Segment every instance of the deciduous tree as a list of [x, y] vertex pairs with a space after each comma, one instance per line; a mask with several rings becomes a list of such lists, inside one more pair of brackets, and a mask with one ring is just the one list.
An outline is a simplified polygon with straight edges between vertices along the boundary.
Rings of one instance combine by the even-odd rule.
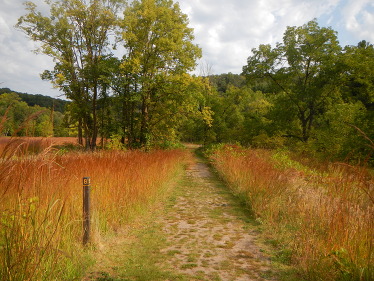
[[31, 2], [26, 2], [27, 14], [19, 19], [17, 26], [22, 30], [33, 40], [41, 43], [39, 51], [52, 57], [55, 62], [54, 70], [45, 72], [42, 77], [51, 81], [65, 93], [67, 97], [77, 104], [79, 109], [78, 115], [81, 126], [84, 132], [87, 148], [95, 149], [98, 132], [97, 117], [97, 102], [101, 85], [101, 63], [107, 52], [107, 48], [110, 43], [108, 34], [116, 27], [116, 14], [119, 4], [123, 1], [115, 0], [62, 0], [56, 1], [46, 0], [50, 7], [50, 15], [44, 15], [37, 11], [36, 5]]
[[243, 73], [251, 84], [258, 79], [265, 81], [272, 87], [268, 88], [279, 95], [278, 102], [275, 106], [282, 106], [278, 110], [278, 118], [284, 120], [283, 124], [288, 124], [285, 128], [285, 136], [296, 138], [306, 143], [311, 135], [316, 117], [325, 112], [334, 101], [339, 98], [339, 81], [336, 70], [338, 55], [341, 51], [337, 38], [336, 32], [330, 28], [320, 27], [314, 19], [301, 27], [288, 27], [284, 34], [283, 43], [278, 43], [274, 49], [269, 45], [260, 45], [258, 49], [252, 49], [253, 55], [248, 58], [248, 64], [243, 67]]
[[133, 80], [129, 88], [132, 92], [133, 100], [138, 97], [140, 101], [140, 119], [141, 117], [139, 140], [142, 146], [149, 144], [155, 124], [159, 124], [158, 119], [163, 115], [160, 111], [163, 105], [170, 110], [169, 114], [176, 113], [175, 108], [171, 110], [170, 105], [183, 102], [183, 96], [179, 88], [179, 81], [185, 73], [195, 68], [197, 59], [201, 56], [201, 49], [192, 42], [194, 38], [192, 29], [188, 27], [188, 17], [182, 13], [178, 4], [168, 0], [134, 0], [125, 11], [123, 20], [121, 24], [122, 31], [121, 36], [123, 44], [127, 51], [121, 66], [124, 71], [124, 75]]

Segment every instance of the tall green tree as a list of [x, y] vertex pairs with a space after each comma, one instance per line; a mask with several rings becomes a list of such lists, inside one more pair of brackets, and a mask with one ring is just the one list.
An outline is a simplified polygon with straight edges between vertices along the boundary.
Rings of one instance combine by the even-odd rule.
[[343, 94], [345, 102], [353, 102], [360, 101], [368, 110], [374, 110], [374, 67], [373, 69], [374, 61], [374, 46], [368, 42], [364, 41], [360, 41], [357, 46], [346, 46], [341, 57], [342, 71], [342, 76], [344, 83]]
[[[349, 136], [343, 143], [342, 152], [346, 154], [350, 153], [356, 157], [364, 158], [373, 153], [371, 140], [374, 140], [374, 128], [372, 125], [374, 122], [374, 71], [373, 67], [374, 63], [374, 45], [362, 40], [355, 46], [346, 46], [344, 49], [340, 58], [340, 69], [342, 85], [341, 89], [343, 100], [345, 104], [339, 107], [347, 110], [341, 110], [345, 116], [341, 118], [345, 131], [351, 131], [343, 135]], [[327, 119], [331, 124], [331, 118]]]
[[[169, 106], [167, 105], [183, 99], [178, 88], [180, 79], [175, 77], [182, 77], [187, 72], [195, 68], [197, 59], [201, 56], [201, 49], [192, 42], [194, 38], [192, 29], [188, 27], [188, 17], [181, 12], [179, 5], [170, 0], [134, 0], [124, 12], [124, 18], [121, 24], [121, 37], [123, 44], [127, 51], [121, 66], [124, 72], [124, 76], [132, 80], [127, 85], [127, 95], [133, 101], [138, 99], [140, 103], [140, 116], [139, 141], [142, 146], [147, 145], [152, 137], [155, 125], [160, 123], [154, 119], [160, 118], [160, 105]], [[170, 114], [177, 112], [171, 109]], [[125, 98], [124, 102], [130, 101]]]
[[278, 43], [274, 49], [269, 45], [260, 45], [258, 49], [252, 49], [253, 55], [248, 58], [248, 64], [243, 67], [243, 72], [249, 83], [254, 84], [258, 79], [262, 84], [266, 83], [268, 90], [278, 94], [277, 102], [274, 108], [277, 112], [276, 119], [286, 125], [284, 129], [286, 137], [292, 137], [307, 143], [313, 130], [316, 117], [324, 113], [335, 100], [339, 98], [339, 81], [336, 70], [338, 54], [342, 51], [337, 39], [336, 32], [330, 28], [320, 27], [315, 19], [300, 27], [288, 27], [284, 34], [283, 43]]
[[46, 16], [37, 11], [36, 5], [31, 2], [26, 2], [27, 14], [19, 19], [17, 26], [22, 30], [33, 40], [42, 43], [39, 51], [52, 57], [55, 62], [54, 70], [45, 72], [42, 77], [51, 81], [65, 93], [67, 97], [77, 104], [80, 139], [83, 129], [87, 148], [95, 149], [98, 132], [97, 109], [97, 102], [101, 88], [102, 62], [106, 55], [110, 44], [109, 34], [116, 26], [116, 14], [122, 1], [118, 0], [60, 0], [56, 1], [49, 0], [45, 1], [50, 7], [50, 14]]

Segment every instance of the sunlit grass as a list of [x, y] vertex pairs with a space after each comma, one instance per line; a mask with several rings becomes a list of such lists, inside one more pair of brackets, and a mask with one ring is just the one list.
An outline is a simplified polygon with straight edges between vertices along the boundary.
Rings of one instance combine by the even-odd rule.
[[333, 163], [310, 166], [304, 165], [299, 161], [293, 160], [284, 152], [274, 152], [263, 150], [248, 150], [229, 146], [216, 151], [212, 156], [214, 165], [238, 195], [244, 197], [250, 207], [257, 216], [257, 220], [271, 233], [272, 243], [277, 249], [276, 258], [283, 263], [295, 265], [305, 280], [374, 280], [374, 212], [373, 197], [374, 193], [373, 178], [365, 168], [349, 166], [341, 163]]
[[40, 153], [23, 156], [17, 149], [25, 144], [14, 144], [13, 149], [3, 150], [0, 165], [0, 280], [70, 280], [77, 279], [91, 262], [89, 258], [84, 258], [88, 252], [82, 247], [82, 177], [91, 177], [92, 226], [91, 245], [99, 243], [102, 236], [109, 232], [114, 232], [118, 229], [157, 194], [168, 181], [172, 179], [185, 157], [185, 153], [181, 150], [144, 152], [136, 151], [102, 151], [93, 153], [71, 152], [63, 154], [49, 146], [45, 147]]
[[24, 156], [27, 154], [35, 154], [43, 152], [46, 149], [57, 146], [64, 146], [68, 145], [73, 146], [78, 144], [77, 138], [71, 137], [50, 137], [46, 138], [42, 137], [0, 137], [0, 158], [10, 154], [13, 156]]

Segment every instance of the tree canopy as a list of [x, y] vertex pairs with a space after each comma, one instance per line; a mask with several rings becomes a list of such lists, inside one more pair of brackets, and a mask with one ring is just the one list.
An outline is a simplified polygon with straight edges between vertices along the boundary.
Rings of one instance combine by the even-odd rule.
[[[31, 2], [26, 3], [27, 14], [19, 19], [18, 28], [25, 32], [31, 39], [42, 43], [39, 51], [52, 57], [56, 63], [54, 69], [45, 71], [42, 76], [43, 79], [51, 80], [53, 84], [64, 92], [67, 97], [77, 104], [69, 109], [75, 111], [72, 115], [78, 124], [79, 139], [83, 142], [83, 134], [87, 148], [95, 149], [98, 131], [114, 134], [121, 133], [123, 142], [129, 141], [130, 145], [137, 143], [141, 146], [147, 145], [155, 131], [152, 126], [157, 115], [162, 116], [160, 104], [175, 104], [174, 108], [169, 107], [170, 114], [183, 111], [179, 107], [186, 95], [180, 91], [181, 81], [193, 81], [186, 77], [186, 73], [195, 67], [196, 61], [201, 55], [201, 51], [193, 42], [193, 30], [189, 28], [187, 17], [173, 1], [161, 0], [151, 0], [133, 1], [128, 6], [124, 1], [114, 0], [97, 0], [91, 1], [66, 0], [62, 1], [47, 1], [50, 7], [50, 15], [44, 15], [37, 11], [36, 5]], [[122, 105], [122, 130], [99, 128], [99, 114], [102, 119], [101, 126], [108, 125], [108, 111], [102, 112], [112, 101], [111, 96], [117, 96]], [[114, 33], [118, 33], [117, 44], [123, 46], [125, 55], [119, 58], [114, 58]], [[119, 18], [120, 11], [123, 11], [123, 18]], [[156, 110], [157, 114], [152, 113]]]
[[341, 47], [337, 39], [337, 33], [330, 28], [320, 27], [315, 19], [301, 26], [288, 27], [284, 32], [283, 41], [273, 46], [263, 44], [253, 50], [241, 75], [225, 74], [208, 76], [213, 91], [205, 97], [205, 106], [211, 109], [211, 119], [210, 127], [194, 126], [190, 125], [184, 129], [191, 135], [205, 143], [223, 142], [238, 143], [255, 147], [272, 148], [288, 148], [335, 159], [365, 160], [372, 154], [374, 134], [372, 123], [374, 123], [373, 104], [374, 93], [373, 88], [374, 74], [371, 66], [374, 58], [373, 47], [370, 43], [363, 41], [354, 46]]
[[163, 147], [182, 141], [201, 142], [205, 144], [217, 142], [236, 142], [246, 145], [268, 148], [288, 147], [318, 154], [343, 158], [349, 155], [355, 155], [354, 159], [361, 159], [373, 152], [374, 94], [374, 47], [369, 42], [361, 41], [355, 46], [340, 47], [336, 31], [329, 27], [321, 27], [315, 19], [301, 26], [286, 27], [282, 41], [273, 46], [262, 44], [253, 49], [241, 74], [206, 75], [199, 77], [190, 74], [203, 52], [193, 41], [194, 36], [187, 17], [173, 0], [136, 0], [128, 2], [117, 0], [49, 0], [50, 13], [43, 16], [32, 2], [26, 2], [27, 14], [19, 19], [18, 27], [33, 40], [42, 43], [39, 51], [54, 58], [55, 69], [45, 71], [41, 78], [49, 80], [72, 101], [66, 108], [64, 121], [71, 128], [76, 128], [80, 140], [88, 148], [95, 149], [98, 137], [116, 139], [122, 146], [131, 148], [159, 146]]
[[283, 112], [282, 120], [287, 121], [294, 124], [285, 129], [285, 134], [290, 137], [294, 137], [306, 142], [309, 138], [314, 125], [315, 118], [320, 114], [323, 114], [339, 95], [335, 69], [338, 55], [341, 49], [338, 43], [336, 32], [329, 28], [323, 28], [319, 27], [316, 21], [312, 21], [300, 27], [288, 27], [284, 34], [283, 41], [273, 48], [269, 45], [260, 45], [258, 49], [252, 49], [253, 55], [248, 58], [248, 65], [243, 67], [243, 73], [250, 82], [256, 79], [266, 80], [271, 86], [274, 92], [279, 95], [280, 102], [289, 104], [289, 110]]

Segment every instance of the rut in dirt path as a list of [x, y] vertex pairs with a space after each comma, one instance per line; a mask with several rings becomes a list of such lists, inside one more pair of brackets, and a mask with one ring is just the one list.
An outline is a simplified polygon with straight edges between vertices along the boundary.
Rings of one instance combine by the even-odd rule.
[[167, 208], [165, 215], [160, 221], [169, 246], [161, 250], [169, 258], [165, 261], [173, 271], [183, 274], [189, 280], [275, 280], [270, 265], [270, 260], [260, 249], [256, 244], [258, 233], [253, 225], [253, 221], [240, 203], [212, 173], [207, 165], [195, 157], [195, 162], [188, 167], [182, 181], [178, 185], [176, 189], [176, 196], [173, 204]]

